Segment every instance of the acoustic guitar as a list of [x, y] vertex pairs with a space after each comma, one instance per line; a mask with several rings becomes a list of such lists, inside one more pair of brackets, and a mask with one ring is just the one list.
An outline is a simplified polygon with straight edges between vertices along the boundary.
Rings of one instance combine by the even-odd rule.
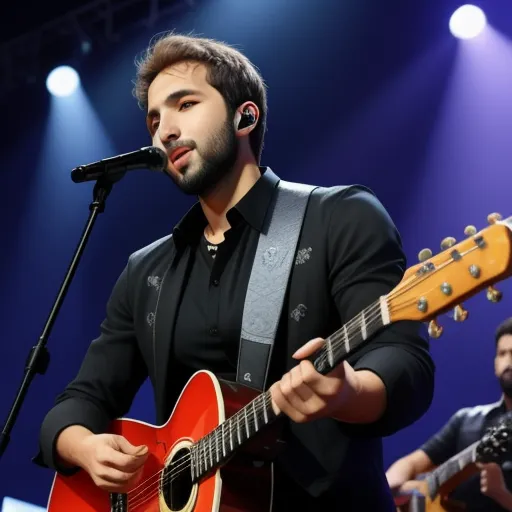
[[[424, 512], [453, 512], [465, 510], [465, 505], [460, 502], [450, 499], [449, 495], [463, 482], [480, 471], [476, 463], [501, 463], [512, 458], [512, 420], [507, 418], [495, 427], [490, 428], [480, 440], [472, 444], [430, 472], [425, 474], [422, 479], [414, 480], [406, 483], [407, 490], [417, 490], [424, 498]], [[408, 500], [407, 491], [394, 497], [398, 512], [408, 512]]]
[[[134, 445], [146, 444], [150, 451], [141, 481], [126, 494], [109, 493], [98, 488], [86, 472], [81, 470], [71, 476], [55, 475], [48, 503], [48, 512], [255, 512], [271, 510], [273, 477], [271, 461], [279, 444], [273, 431], [279, 424], [271, 406], [270, 392], [258, 393], [239, 384], [221, 381], [208, 371], [199, 371], [193, 375], [184, 388], [168, 421], [161, 427], [130, 419], [117, 419], [110, 424], [109, 432], [124, 436]], [[512, 274], [512, 217], [502, 221], [498, 213], [487, 217], [491, 225], [479, 232], [472, 225], [465, 230], [467, 237], [457, 245], [451, 237], [442, 242], [442, 251], [434, 256], [429, 250], [422, 250], [419, 256], [420, 262], [407, 270], [401, 281], [392, 291], [376, 300], [325, 340], [323, 347], [311, 358], [316, 370], [326, 375], [350, 354], [368, 342], [375, 333], [391, 323], [406, 320], [429, 321], [429, 336], [439, 337], [443, 329], [436, 321], [436, 316], [454, 310], [454, 320], [465, 320], [467, 313], [461, 302], [483, 289], [487, 289], [487, 297], [494, 302], [500, 300], [502, 294], [492, 286]], [[248, 463], [251, 454], [261, 462]]]

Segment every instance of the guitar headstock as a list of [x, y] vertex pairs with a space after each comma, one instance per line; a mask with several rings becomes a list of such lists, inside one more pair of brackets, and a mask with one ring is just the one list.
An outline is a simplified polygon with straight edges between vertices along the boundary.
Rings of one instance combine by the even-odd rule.
[[487, 463], [493, 462], [500, 463], [512, 459], [512, 419], [509, 416], [496, 426], [492, 427], [486, 432], [476, 448], [476, 462]]
[[437, 324], [436, 317], [453, 309], [454, 321], [464, 321], [468, 314], [463, 305], [463, 301], [486, 288], [487, 298], [494, 303], [502, 299], [502, 293], [492, 286], [497, 282], [506, 278], [512, 274], [512, 217], [502, 220], [501, 215], [495, 213], [489, 215], [487, 219], [490, 226], [478, 232], [474, 226], [467, 226], [464, 232], [467, 238], [458, 243], [451, 237], [445, 238], [441, 244], [442, 252], [435, 255], [428, 249], [423, 249], [418, 256], [420, 263], [408, 269], [399, 284], [388, 296], [389, 317], [391, 321], [406, 320], [429, 321], [429, 333], [431, 337], [439, 338], [443, 329]]

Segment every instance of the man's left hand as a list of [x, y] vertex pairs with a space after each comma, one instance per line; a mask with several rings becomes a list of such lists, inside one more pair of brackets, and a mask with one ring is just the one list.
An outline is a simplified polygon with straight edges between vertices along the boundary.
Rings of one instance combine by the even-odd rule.
[[481, 469], [480, 478], [480, 485], [482, 493], [495, 500], [500, 499], [507, 491], [501, 467], [495, 463], [490, 463], [486, 464], [480, 464], [477, 466]]
[[[270, 388], [273, 409], [277, 413], [282, 412], [296, 422], [301, 423], [324, 417], [335, 417], [337, 412], [341, 409], [350, 394], [358, 393], [361, 386], [357, 372], [345, 361], [341, 363], [325, 376], [317, 372], [312, 363], [307, 360], [302, 360], [299, 364], [286, 374]], [[324, 345], [324, 339], [316, 338], [305, 344], [292, 356], [296, 359], [303, 359], [309, 357]]]

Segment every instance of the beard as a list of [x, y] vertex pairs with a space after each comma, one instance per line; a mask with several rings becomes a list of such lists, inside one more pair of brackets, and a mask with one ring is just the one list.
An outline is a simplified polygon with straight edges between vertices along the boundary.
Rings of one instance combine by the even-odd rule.
[[503, 392], [507, 397], [512, 398], [512, 369], [505, 369], [507, 370], [503, 371], [498, 380], [499, 380], [500, 386]]
[[[222, 179], [230, 173], [233, 168], [237, 158], [238, 152], [238, 140], [236, 136], [234, 128], [228, 118], [218, 133], [213, 135], [207, 140], [202, 149], [199, 149], [194, 141], [181, 141], [178, 146], [185, 145], [195, 149], [199, 159], [199, 167], [195, 170], [190, 169], [193, 163], [183, 167], [180, 171], [180, 176], [168, 173], [178, 187], [187, 195], [203, 196], [213, 189]], [[169, 150], [175, 149], [172, 145]]]

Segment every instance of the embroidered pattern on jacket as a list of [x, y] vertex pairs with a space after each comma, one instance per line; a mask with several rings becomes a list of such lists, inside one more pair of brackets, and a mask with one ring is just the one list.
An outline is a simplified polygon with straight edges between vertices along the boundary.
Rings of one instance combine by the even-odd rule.
[[297, 254], [295, 262], [295, 265], [301, 265], [307, 262], [311, 257], [312, 248], [308, 247], [307, 249], [300, 249]]
[[300, 304], [292, 311], [290, 316], [296, 321], [299, 322], [301, 318], [305, 317], [307, 311], [307, 307], [302, 304]]
[[148, 276], [147, 281], [147, 285], [150, 286], [154, 286], [157, 291], [160, 289], [161, 283], [161, 278], [158, 276]]

